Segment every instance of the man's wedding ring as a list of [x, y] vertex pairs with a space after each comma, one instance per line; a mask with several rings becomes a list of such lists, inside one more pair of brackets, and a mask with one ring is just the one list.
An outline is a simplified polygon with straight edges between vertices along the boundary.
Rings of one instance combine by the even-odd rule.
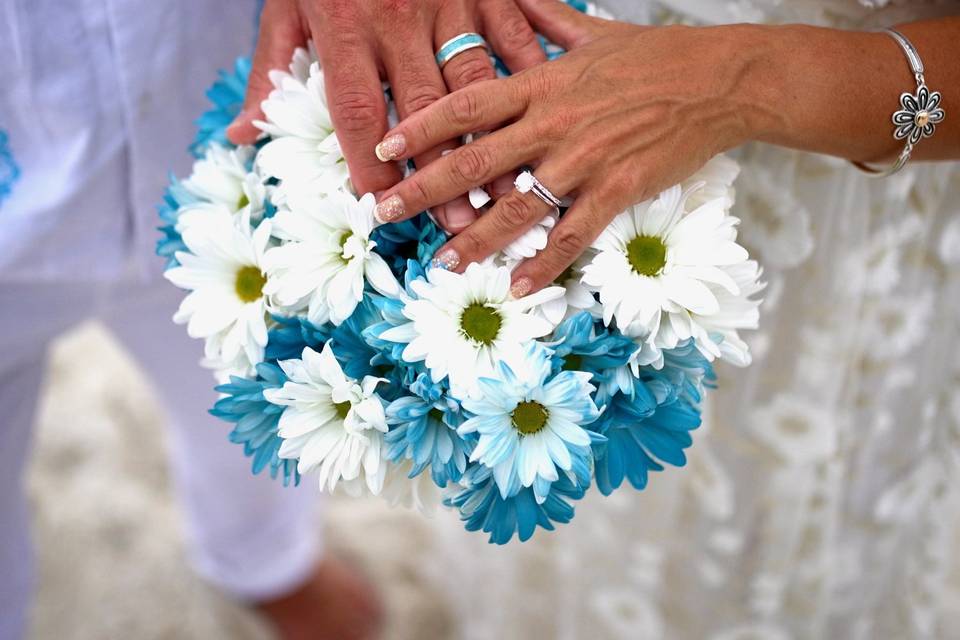
[[435, 55], [436, 62], [441, 69], [455, 57], [464, 52], [474, 48], [487, 48], [487, 44], [484, 38], [478, 33], [469, 32], [457, 35], [446, 42], [439, 48]]

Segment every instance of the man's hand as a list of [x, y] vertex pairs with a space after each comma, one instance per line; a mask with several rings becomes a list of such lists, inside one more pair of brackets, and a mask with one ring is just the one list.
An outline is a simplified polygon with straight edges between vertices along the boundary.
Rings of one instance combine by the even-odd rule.
[[[313, 39], [325, 74], [325, 84], [333, 122], [350, 170], [351, 180], [359, 193], [380, 192], [398, 183], [401, 177], [397, 164], [380, 162], [374, 150], [387, 130], [387, 112], [381, 86], [383, 78], [390, 83], [400, 119], [405, 119], [453, 91], [496, 76], [485, 50], [473, 49], [457, 55], [441, 71], [434, 58], [435, 49], [451, 38], [466, 32], [481, 32], [512, 72], [521, 71], [546, 60], [532, 29], [514, 0], [267, 0], [262, 14], [259, 39], [243, 110], [228, 130], [228, 138], [235, 144], [252, 144], [261, 133], [252, 122], [263, 117], [260, 105], [273, 88], [267, 75], [271, 69], [286, 69], [295, 49]], [[472, 224], [476, 216], [465, 195], [431, 209], [443, 227], [454, 233]], [[413, 159], [417, 167], [423, 167], [458, 145], [455, 139], [418, 153]], [[402, 148], [389, 154], [396, 158], [404, 154]]]

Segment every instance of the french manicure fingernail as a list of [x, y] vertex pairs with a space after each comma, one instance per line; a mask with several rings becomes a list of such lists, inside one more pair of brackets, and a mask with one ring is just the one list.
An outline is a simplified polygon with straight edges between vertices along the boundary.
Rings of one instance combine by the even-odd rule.
[[460, 262], [460, 257], [456, 250], [451, 248], [447, 248], [435, 255], [431, 263], [431, 268], [447, 270], [448, 271], [456, 269]]
[[405, 214], [405, 206], [400, 196], [395, 194], [377, 204], [374, 210], [374, 216], [379, 222], [384, 223], [390, 222], [399, 218]]
[[532, 289], [533, 285], [532, 279], [524, 276], [519, 278], [511, 284], [510, 295], [515, 299], [519, 299], [524, 297], [529, 294]]
[[406, 146], [405, 137], [401, 134], [394, 134], [381, 141], [375, 148], [375, 154], [381, 162], [385, 162], [397, 159], [404, 153]]

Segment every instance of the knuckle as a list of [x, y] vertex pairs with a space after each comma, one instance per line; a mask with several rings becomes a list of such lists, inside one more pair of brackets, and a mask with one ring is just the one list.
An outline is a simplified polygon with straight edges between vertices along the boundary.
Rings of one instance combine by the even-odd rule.
[[480, 104], [478, 96], [471, 91], [453, 93], [448, 104], [449, 116], [452, 123], [458, 126], [468, 126], [477, 121], [480, 115]]
[[409, 89], [405, 94], [403, 100], [404, 108], [409, 115], [426, 108], [444, 96], [441, 90], [431, 85], [424, 83], [416, 83], [413, 88]]
[[521, 49], [536, 44], [536, 38], [534, 33], [528, 22], [523, 18], [518, 16], [505, 20], [499, 27], [499, 36], [502, 40], [503, 45], [507, 48], [513, 50]]
[[493, 79], [495, 74], [489, 62], [483, 58], [471, 56], [469, 57], [461, 56], [462, 60], [453, 60], [447, 67], [449, 75], [449, 80], [457, 87], [462, 87], [485, 80]]
[[382, 100], [375, 96], [371, 92], [357, 89], [348, 89], [339, 92], [333, 99], [332, 107], [338, 121], [337, 127], [348, 133], [357, 133], [366, 131], [377, 125], [384, 107]]
[[485, 257], [488, 253], [487, 244], [481, 236], [469, 227], [457, 236], [457, 240], [460, 244], [463, 250], [462, 254], [477, 257]]
[[557, 226], [549, 236], [549, 244], [560, 259], [571, 262], [582, 252], [584, 238], [589, 237], [582, 230], [569, 226]]
[[[380, 5], [383, 12], [388, 16], [406, 16], [415, 12], [417, 8], [418, 0], [381, 0]], [[351, 2], [356, 2], [356, 0], [348, 0]]]
[[431, 203], [431, 191], [428, 185], [421, 179], [417, 179], [415, 174], [409, 181], [409, 196], [404, 199], [408, 204], [412, 202], [420, 206], [420, 203]]
[[501, 199], [498, 205], [498, 218], [506, 228], [515, 228], [519, 226], [525, 226], [529, 221], [533, 213], [533, 209], [524, 198], [516, 195], [512, 195]]
[[463, 146], [453, 153], [453, 170], [462, 181], [475, 185], [480, 183], [488, 177], [491, 167], [491, 159], [489, 153], [476, 143]]

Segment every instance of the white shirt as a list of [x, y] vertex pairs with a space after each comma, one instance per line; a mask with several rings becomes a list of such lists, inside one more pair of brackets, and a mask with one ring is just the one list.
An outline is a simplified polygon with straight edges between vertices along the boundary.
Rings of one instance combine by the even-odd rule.
[[159, 202], [170, 170], [183, 174], [189, 167], [187, 148], [193, 137], [193, 122], [207, 106], [204, 90], [215, 80], [218, 69], [231, 67], [235, 57], [249, 54], [253, 46], [257, 4], [256, 0], [29, 0], [0, 0], [0, 141], [6, 132], [9, 157], [0, 156], [9, 191], [5, 197], [0, 183], [0, 283], [113, 279], [134, 261], [141, 272], [159, 272], [161, 261], [151, 258], [157, 236], [155, 204]]

